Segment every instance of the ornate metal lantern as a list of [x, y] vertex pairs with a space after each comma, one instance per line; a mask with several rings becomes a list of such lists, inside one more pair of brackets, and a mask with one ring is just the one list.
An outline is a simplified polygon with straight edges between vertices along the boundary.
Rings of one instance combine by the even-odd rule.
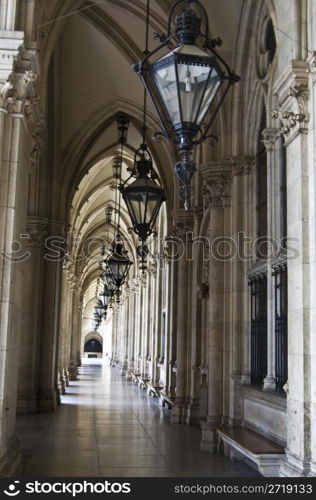
[[113, 243], [113, 247], [112, 252], [108, 258], [104, 261], [107, 267], [111, 279], [115, 285], [116, 289], [115, 293], [119, 296], [121, 287], [125, 281], [132, 262], [127, 255], [127, 252], [124, 248], [123, 240], [120, 235], [118, 235]]
[[[193, 147], [200, 144], [209, 137], [209, 130], [221, 105], [231, 85], [239, 81], [239, 77], [232, 72], [226, 63], [214, 49], [222, 43], [220, 39], [209, 40], [209, 32], [208, 17], [205, 9], [199, 0], [177, 0], [172, 8], [169, 16], [168, 31], [167, 35], [160, 36], [161, 45], [153, 51], [146, 54], [145, 58], [133, 67], [142, 79], [144, 84], [149, 92], [162, 124], [165, 133], [155, 134], [164, 136], [178, 145], [181, 161], [176, 164], [175, 172], [182, 185], [180, 189], [180, 198], [184, 200], [185, 208], [189, 208], [192, 176], [197, 168], [191, 158]], [[164, 47], [170, 47], [175, 38], [176, 44], [172, 51], [150, 64], [149, 59]], [[171, 33], [172, 17], [176, 9], [180, 3], [185, 3], [186, 7], [181, 14], [175, 17], [175, 33]], [[203, 121], [209, 109], [215, 101], [214, 111], [205, 125]], [[196, 6], [203, 16], [198, 16], [191, 6]], [[205, 26], [205, 33], [201, 32], [202, 18]]]
[[[139, 237], [143, 243], [154, 231], [154, 226], [161, 206], [165, 198], [164, 189], [156, 182], [157, 177], [153, 169], [152, 162], [152, 158], [147, 148], [147, 144], [142, 144], [135, 154], [134, 169], [131, 176], [120, 188], [122, 195], [127, 207], [132, 223], [132, 229]], [[136, 179], [131, 184], [127, 184], [133, 175]]]

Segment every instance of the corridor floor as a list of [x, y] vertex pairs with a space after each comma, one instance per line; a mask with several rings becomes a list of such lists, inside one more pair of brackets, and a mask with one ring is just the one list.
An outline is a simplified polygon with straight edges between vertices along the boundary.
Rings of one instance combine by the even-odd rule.
[[86, 364], [81, 367], [78, 381], [72, 383], [62, 401], [62, 406], [53, 414], [26, 415], [18, 417], [18, 436], [23, 450], [24, 477], [151, 477], [155, 476], [228, 477], [249, 477], [260, 476], [257, 472], [243, 463], [233, 463], [225, 457], [201, 452], [199, 448], [201, 433], [200, 429], [183, 425], [170, 424], [169, 410], [159, 406], [158, 401], [147, 396], [145, 392], [121, 377], [117, 370], [104, 365]]

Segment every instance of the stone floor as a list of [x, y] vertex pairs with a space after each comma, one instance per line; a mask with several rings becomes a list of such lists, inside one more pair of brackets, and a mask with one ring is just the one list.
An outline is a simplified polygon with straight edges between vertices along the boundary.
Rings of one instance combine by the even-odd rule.
[[233, 463], [225, 457], [201, 452], [199, 448], [201, 433], [199, 428], [170, 424], [168, 409], [161, 408], [156, 400], [147, 396], [146, 392], [122, 378], [115, 368], [98, 364], [83, 364], [78, 381], [72, 383], [62, 401], [62, 405], [55, 414], [43, 414], [18, 416], [18, 435], [23, 449], [24, 477], [152, 477], [156, 476], [227, 477], [254, 477], [260, 475], [243, 463]]

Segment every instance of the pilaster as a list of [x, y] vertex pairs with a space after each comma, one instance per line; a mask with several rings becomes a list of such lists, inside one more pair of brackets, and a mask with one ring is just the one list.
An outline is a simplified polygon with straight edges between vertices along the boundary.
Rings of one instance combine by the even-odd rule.
[[289, 377], [288, 381], [287, 430], [287, 440], [286, 457], [282, 465], [280, 472], [282, 476], [294, 476], [307, 475], [310, 467], [311, 453], [311, 360], [310, 345], [312, 329], [309, 312], [311, 301], [310, 289], [311, 283], [311, 264], [310, 241], [315, 238], [315, 231], [310, 228], [309, 224], [311, 200], [309, 189], [310, 175], [314, 168], [313, 161], [309, 165], [308, 152], [310, 110], [309, 93], [310, 95], [309, 66], [306, 61], [293, 61], [276, 83], [274, 91], [279, 104], [278, 108], [272, 112], [272, 118], [279, 119], [280, 133], [284, 136], [287, 149], [287, 212], [288, 240], [294, 242], [299, 254], [293, 259], [288, 259], [288, 365]]

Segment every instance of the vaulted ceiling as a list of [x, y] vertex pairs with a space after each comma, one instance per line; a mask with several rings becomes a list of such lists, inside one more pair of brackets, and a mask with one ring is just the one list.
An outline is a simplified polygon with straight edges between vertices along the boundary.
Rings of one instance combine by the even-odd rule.
[[[67, 203], [69, 230], [77, 242], [72, 249], [73, 254], [80, 254], [80, 239], [96, 237], [105, 232], [105, 207], [111, 206], [117, 210], [111, 164], [119, 149], [116, 119], [118, 113], [125, 112], [130, 116], [131, 124], [125, 154], [126, 164], [133, 162], [133, 155], [141, 141], [141, 126], [143, 103], [143, 87], [138, 77], [131, 69], [131, 65], [141, 59], [145, 45], [146, 0], [98, 0], [85, 2], [79, 1], [42, 1], [38, 2], [38, 24], [37, 29], [43, 65], [42, 84], [46, 84], [48, 79], [44, 69], [50, 65], [50, 77], [53, 81], [54, 97], [54, 149], [58, 151], [63, 187], [66, 191], [64, 199]], [[201, 0], [209, 15], [211, 35], [224, 39], [220, 52], [232, 64], [236, 37], [238, 32], [243, 0]], [[171, 145], [153, 143], [151, 134], [160, 127], [157, 117], [150, 103], [147, 139], [155, 161], [155, 167], [167, 192], [169, 208], [173, 206], [174, 180], [171, 166], [175, 159]], [[150, 0], [150, 17], [149, 46], [152, 50], [158, 43], [153, 34], [166, 32], [168, 14], [174, 0]], [[77, 264], [77, 270], [80, 274], [86, 292], [90, 297], [98, 276], [97, 245], [94, 251], [96, 259], [87, 258]], [[123, 203], [123, 231], [128, 234], [128, 215]], [[165, 210], [165, 230], [167, 230], [167, 218]], [[131, 252], [134, 245], [128, 245]]]

